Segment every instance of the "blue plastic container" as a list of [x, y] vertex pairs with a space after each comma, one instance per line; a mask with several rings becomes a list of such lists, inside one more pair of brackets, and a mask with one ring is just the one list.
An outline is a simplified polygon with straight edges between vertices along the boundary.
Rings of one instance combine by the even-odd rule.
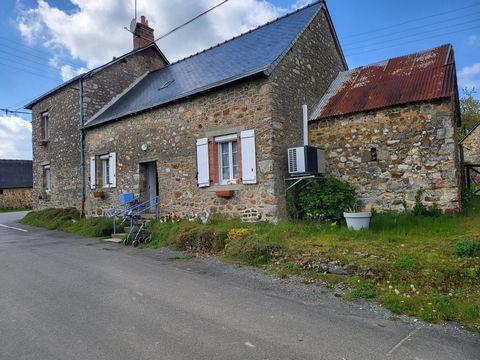
[[119, 195], [119, 200], [120, 204], [126, 204], [132, 202], [134, 199], [135, 198], [133, 193], [124, 193]]

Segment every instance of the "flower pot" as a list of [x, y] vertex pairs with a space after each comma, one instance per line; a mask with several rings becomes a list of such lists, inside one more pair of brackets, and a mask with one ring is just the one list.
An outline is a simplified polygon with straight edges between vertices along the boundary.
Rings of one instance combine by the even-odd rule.
[[103, 198], [101, 199], [105, 198], [105, 193], [102, 191], [95, 191], [93, 194], [95, 198]]
[[229, 198], [230, 198], [234, 195], [234, 191], [232, 190], [223, 190], [221, 191], [216, 191], [216, 195], [220, 197]]
[[372, 215], [371, 212], [360, 212], [350, 213], [344, 212], [344, 216], [346, 220], [348, 228], [355, 230], [368, 229], [369, 227], [370, 220]]

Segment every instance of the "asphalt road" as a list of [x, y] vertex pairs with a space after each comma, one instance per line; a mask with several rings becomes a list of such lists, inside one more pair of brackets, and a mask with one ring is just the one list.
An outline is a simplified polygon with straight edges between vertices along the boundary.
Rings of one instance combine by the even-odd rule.
[[144, 359], [276, 359], [436, 359], [480, 359], [480, 340], [477, 335], [455, 330], [451, 327], [428, 326], [389, 320], [370, 311], [363, 311], [329, 295], [315, 303], [309, 303], [284, 295], [254, 279], [242, 280], [231, 266], [216, 266], [204, 261], [177, 261], [161, 250], [139, 250], [59, 232], [33, 228], [16, 224], [22, 213], [9, 213], [0, 215], [0, 359], [70, 360], [107, 359], [123, 360]]

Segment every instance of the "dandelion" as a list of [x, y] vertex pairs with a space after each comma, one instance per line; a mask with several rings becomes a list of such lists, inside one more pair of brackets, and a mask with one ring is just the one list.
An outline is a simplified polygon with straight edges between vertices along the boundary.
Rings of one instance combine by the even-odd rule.
[[391, 285], [390, 284], [388, 288], [391, 289], [394, 287]]
[[416, 291], [417, 296], [419, 293], [419, 291]]
[[401, 292], [397, 289], [394, 290], [394, 291], [396, 295], [399, 295], [400, 293]]
[[412, 297], [408, 294], [407, 297], [408, 298]]
[[412, 283], [410, 286], [413, 290], [415, 287]]
[[450, 297], [454, 295], [451, 293], [448, 294]]
[[401, 303], [404, 303], [404, 300], [401, 300]]
[[435, 313], [436, 313], [436, 310], [435, 309], [431, 310]]
[[430, 303], [429, 301], [428, 305], [432, 305], [431, 301]]

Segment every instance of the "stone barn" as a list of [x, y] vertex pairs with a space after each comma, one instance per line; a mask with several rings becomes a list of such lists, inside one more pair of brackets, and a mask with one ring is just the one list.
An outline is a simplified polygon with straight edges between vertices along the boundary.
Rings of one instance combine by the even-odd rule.
[[478, 165], [480, 168], [480, 123], [475, 128], [468, 133], [460, 142], [462, 150], [463, 157], [463, 161], [465, 164]]
[[416, 192], [425, 190], [423, 200], [426, 205], [436, 204], [445, 212], [458, 212], [461, 206], [459, 150], [456, 133], [460, 123], [458, 96], [454, 56], [451, 44], [429, 50], [341, 72], [337, 77], [315, 108], [310, 118], [309, 126], [310, 144], [323, 148], [326, 152], [327, 173], [354, 186], [365, 209], [375, 209], [381, 211], [401, 211], [414, 205]]
[[9, 209], [32, 208], [32, 160], [0, 160], [0, 209]]

